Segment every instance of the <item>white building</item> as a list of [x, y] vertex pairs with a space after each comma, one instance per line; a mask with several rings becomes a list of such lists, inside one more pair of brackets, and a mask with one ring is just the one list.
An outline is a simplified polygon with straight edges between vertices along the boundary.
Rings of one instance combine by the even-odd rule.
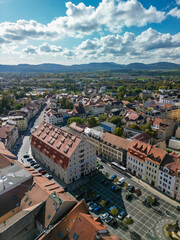
[[[157, 188], [169, 196], [173, 198], [177, 198], [177, 192], [176, 194], [175, 192], [175, 182], [177, 171], [178, 164], [179, 160], [178, 158], [172, 155], [167, 154], [164, 159], [164, 160], [161, 165], [159, 170], [159, 174]], [[179, 193], [180, 194], [180, 190]], [[175, 197], [175, 193], [176, 195]], [[179, 196], [180, 199], [180, 195]]]
[[96, 155], [93, 147], [85, 140], [78, 136], [63, 130], [48, 123], [42, 122], [38, 128], [32, 135], [32, 139], [31, 144], [32, 154], [35, 158], [41, 162], [53, 172], [63, 181], [67, 184], [69, 184], [96, 169]]
[[51, 109], [49, 111], [45, 112], [44, 119], [45, 121], [49, 123], [54, 125], [58, 125], [62, 123], [63, 121], [63, 115], [59, 113], [58, 113], [55, 111]]

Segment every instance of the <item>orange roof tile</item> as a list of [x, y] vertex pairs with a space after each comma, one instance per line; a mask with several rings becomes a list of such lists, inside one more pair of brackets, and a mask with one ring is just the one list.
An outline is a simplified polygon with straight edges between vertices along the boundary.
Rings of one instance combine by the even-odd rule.
[[115, 146], [116, 149], [122, 148], [123, 149], [128, 149], [128, 147], [131, 141], [127, 139], [117, 136], [107, 132], [106, 132], [101, 136], [101, 140], [105, 143], [106, 142], [107, 144], [111, 144], [111, 147]]
[[69, 161], [69, 159], [79, 144], [81, 142], [82, 138], [78, 136], [61, 129], [61, 128], [55, 126], [51, 124], [44, 122], [42, 122], [36, 131], [32, 134], [32, 138], [31, 145], [38, 149], [40, 151], [44, 154], [48, 156], [53, 161], [57, 160], [56, 161], [56, 163], [65, 169], [67, 169]]

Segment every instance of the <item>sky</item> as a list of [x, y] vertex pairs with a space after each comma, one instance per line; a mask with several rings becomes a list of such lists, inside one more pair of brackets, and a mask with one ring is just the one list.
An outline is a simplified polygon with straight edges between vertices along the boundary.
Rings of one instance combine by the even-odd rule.
[[121, 64], [127, 64], [135, 62], [146, 63], [150, 63], [166, 61], [180, 64], [180, 0], [99, 0], [73, 0], [69, 1], [59, 0], [0, 0], [0, 64], [31, 64], [52, 63], [68, 65], [95, 62], [113, 62]]

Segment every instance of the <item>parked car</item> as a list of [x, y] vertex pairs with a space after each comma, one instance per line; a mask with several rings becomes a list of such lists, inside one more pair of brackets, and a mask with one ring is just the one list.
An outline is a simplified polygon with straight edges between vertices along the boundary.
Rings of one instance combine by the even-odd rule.
[[99, 182], [102, 184], [103, 184], [107, 181], [104, 179]]
[[112, 181], [118, 176], [115, 174], [111, 176], [110, 181]]
[[98, 201], [101, 197], [100, 195], [96, 195], [96, 198], [95, 196], [94, 201]]
[[96, 206], [98, 207], [94, 208], [94, 210], [93, 210], [96, 214], [98, 212], [103, 208], [100, 206]]
[[118, 192], [120, 189], [118, 187], [114, 186], [112, 186], [111, 190], [115, 192]]
[[94, 202], [91, 206], [90, 204], [89, 210], [92, 211], [93, 211], [93, 208], [94, 210], [97, 206], [96, 202], [95, 204]]
[[176, 210], [180, 211], [180, 206], [176, 206]]
[[33, 160], [32, 158], [28, 158], [27, 161], [29, 162]]
[[103, 219], [101, 220], [105, 220], [110, 214], [108, 212], [104, 212], [106, 213], [102, 214], [101, 218]]
[[45, 176], [50, 180], [53, 178], [53, 177], [54, 176], [50, 175]]
[[107, 182], [106, 180], [103, 185], [106, 186], [109, 184], [108, 180]]
[[105, 219], [105, 221], [108, 225], [114, 218], [110, 215]]
[[33, 161], [33, 162], [30, 163], [31, 166], [33, 166], [37, 163]]
[[29, 158], [29, 155], [25, 154], [27, 155], [22, 156], [25, 158]]
[[29, 161], [30, 163], [35, 162], [34, 160], [31, 160]]
[[125, 178], [123, 177], [119, 179], [117, 183], [117, 185], [121, 185], [125, 182]]
[[40, 167], [40, 165], [39, 164], [35, 164], [34, 167], [36, 169]]
[[116, 218], [113, 218], [112, 221], [111, 220], [109, 224], [113, 227], [115, 227], [117, 225], [117, 221]]
[[126, 215], [127, 214], [123, 211], [121, 211], [121, 212], [118, 216], [119, 219], [122, 220], [123, 220]]
[[42, 170], [41, 173], [43, 175], [45, 175], [47, 173], [46, 170]]
[[87, 205], [88, 207], [92, 205], [93, 204], [95, 203], [92, 201], [88, 202]]
[[128, 186], [128, 190], [129, 192], [133, 192], [135, 188], [134, 187], [134, 186], [129, 184]]
[[44, 170], [41, 168], [39, 169], [38, 170], [39, 173]]
[[107, 201], [106, 199], [106, 204], [107, 206], [110, 202], [109, 198]]
[[131, 194], [127, 194], [126, 196], [126, 200], [131, 201], [133, 197], [133, 195]]

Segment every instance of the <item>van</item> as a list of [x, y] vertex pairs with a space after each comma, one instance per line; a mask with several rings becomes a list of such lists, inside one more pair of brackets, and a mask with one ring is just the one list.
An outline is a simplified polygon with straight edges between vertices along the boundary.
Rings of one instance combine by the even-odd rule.
[[122, 185], [125, 181], [125, 178], [123, 177], [119, 179], [117, 183], [118, 185]]

